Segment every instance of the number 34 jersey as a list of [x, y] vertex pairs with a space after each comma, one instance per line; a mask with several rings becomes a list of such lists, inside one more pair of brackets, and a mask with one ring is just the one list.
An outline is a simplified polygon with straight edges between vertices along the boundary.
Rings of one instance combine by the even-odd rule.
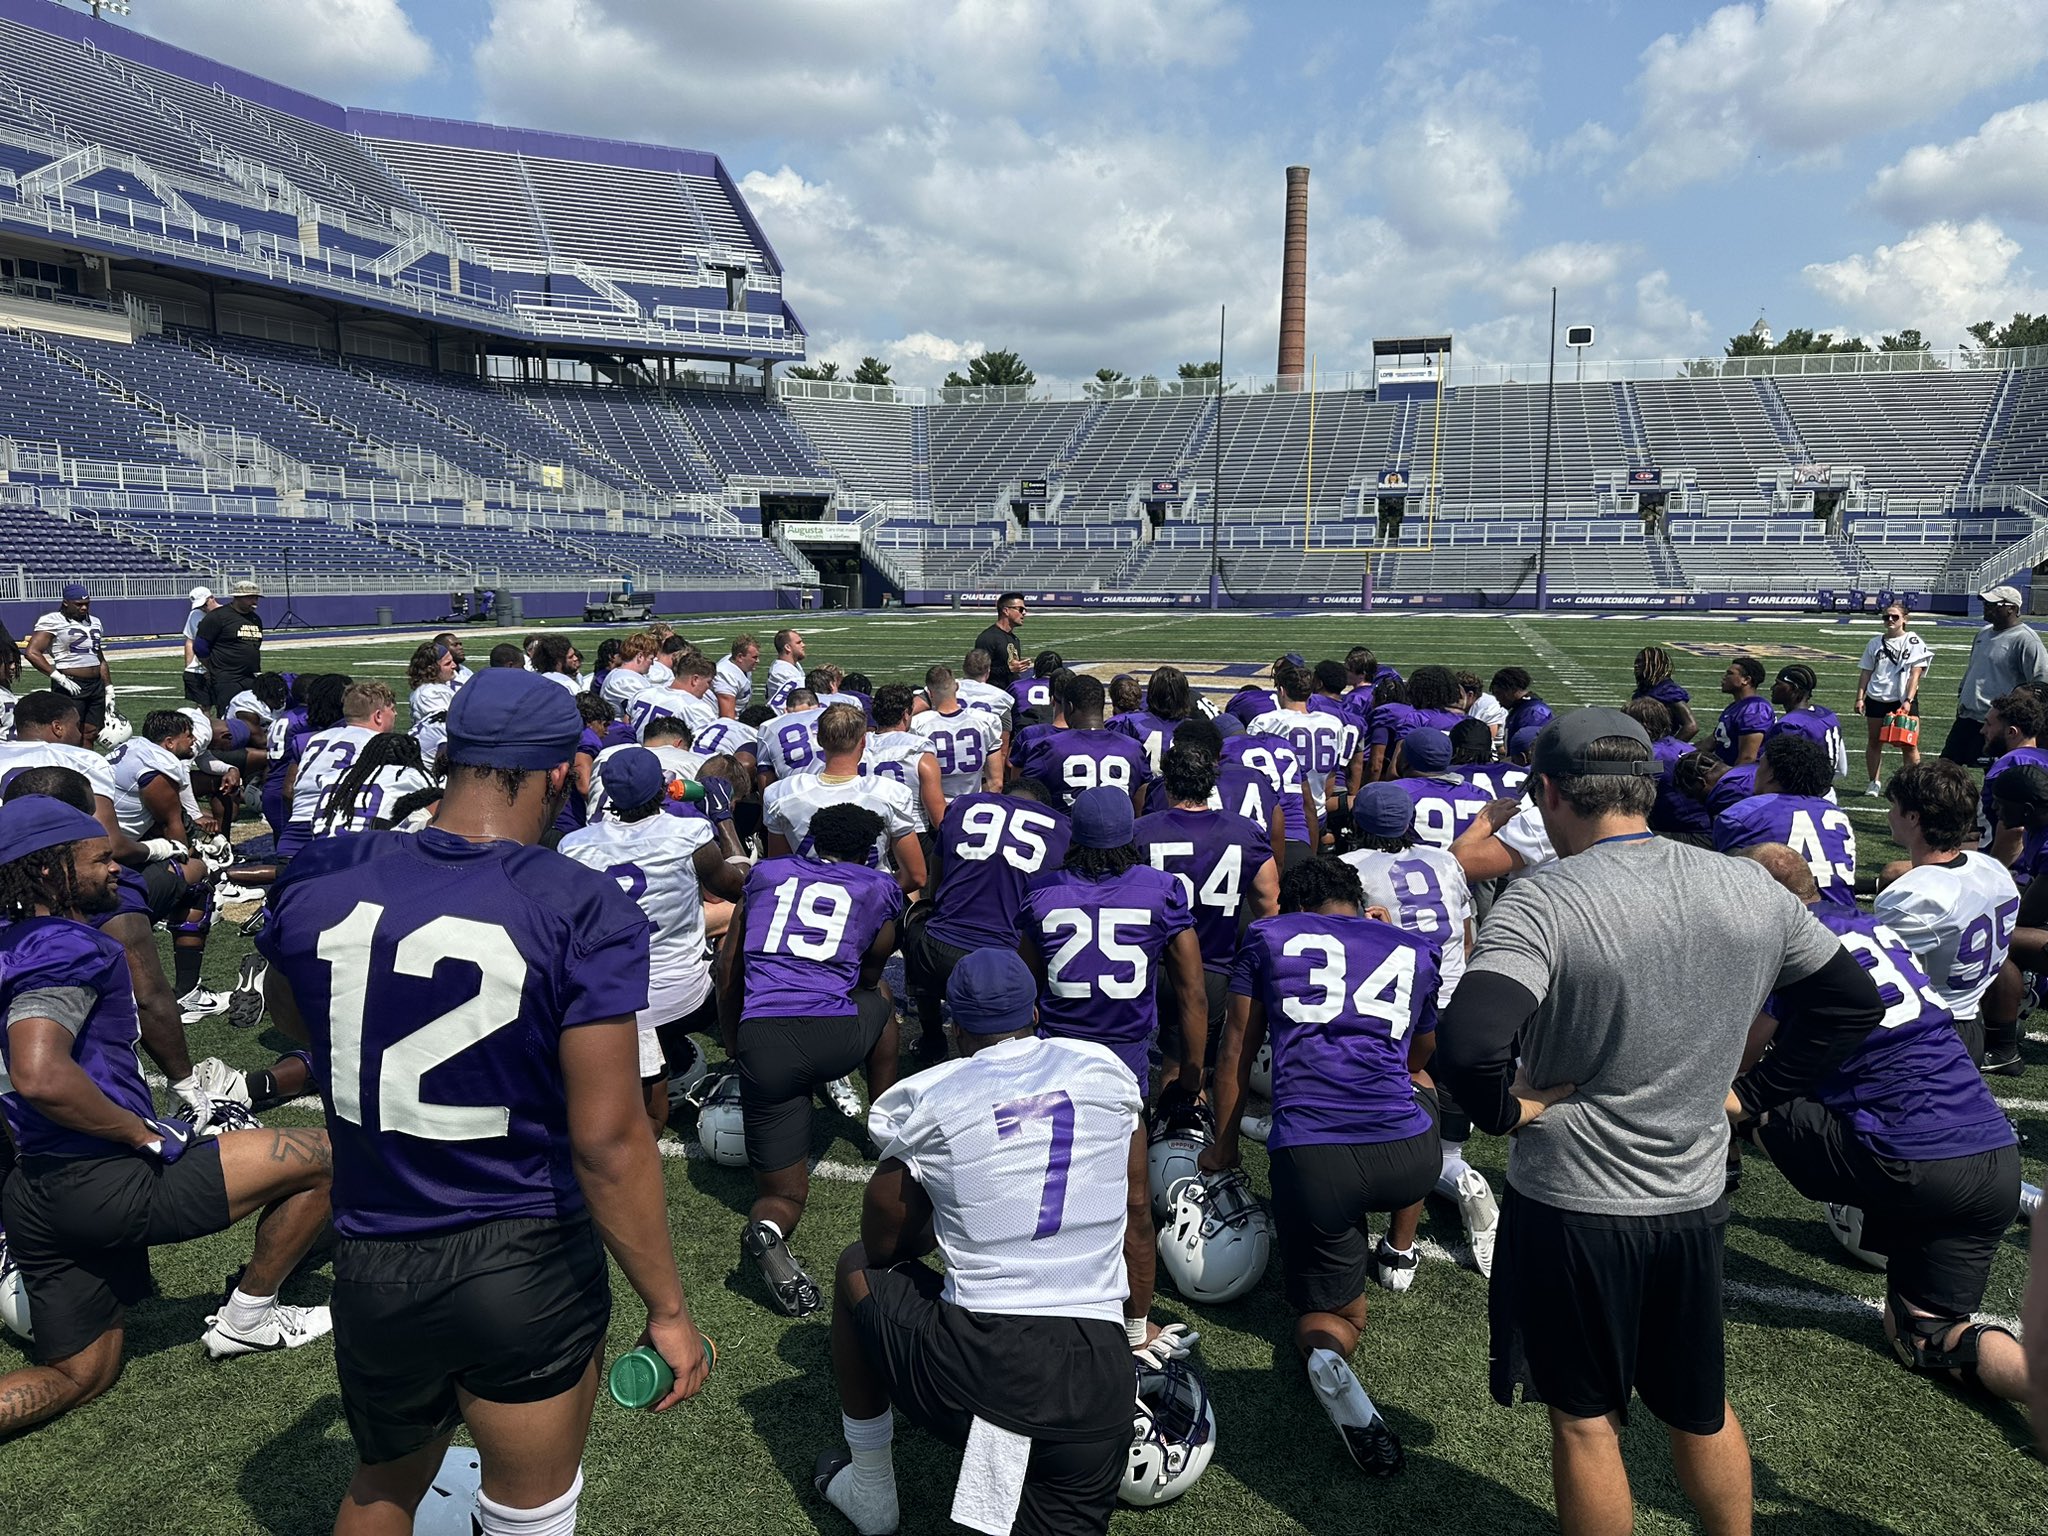
[[563, 1030], [610, 1020], [632, 1020], [648, 1001], [648, 921], [615, 881], [550, 850], [502, 841], [475, 843], [429, 826], [416, 834], [381, 832], [315, 841], [281, 874], [269, 897], [271, 919], [256, 944], [289, 985], [307, 1029], [334, 1148], [333, 1212], [337, 1231], [350, 1238], [409, 1239], [448, 1233], [507, 1218], [565, 1219], [585, 1208], [572, 1163], [560, 1042]]

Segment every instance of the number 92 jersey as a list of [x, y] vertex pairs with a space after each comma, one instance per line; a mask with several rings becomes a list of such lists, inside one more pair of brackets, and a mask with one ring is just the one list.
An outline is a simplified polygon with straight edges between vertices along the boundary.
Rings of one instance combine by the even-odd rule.
[[512, 1218], [559, 1220], [578, 1215], [585, 1204], [573, 1170], [559, 1041], [563, 1030], [610, 1020], [632, 1021], [648, 1002], [648, 921], [615, 881], [550, 850], [504, 842], [474, 843], [429, 826], [415, 835], [381, 832], [315, 841], [277, 878], [258, 948], [290, 985], [308, 1033], [334, 1148], [333, 1206], [336, 1231], [350, 1238], [412, 1239]]

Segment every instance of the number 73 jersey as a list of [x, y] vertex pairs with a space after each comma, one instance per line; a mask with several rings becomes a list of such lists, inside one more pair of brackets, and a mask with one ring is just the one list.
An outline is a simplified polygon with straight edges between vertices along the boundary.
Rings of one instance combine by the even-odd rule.
[[631, 1020], [648, 1002], [648, 920], [613, 879], [550, 850], [499, 841], [476, 844], [429, 826], [416, 834], [385, 832], [316, 840], [281, 873], [269, 899], [271, 919], [256, 944], [291, 989], [306, 1027], [334, 1148], [334, 1225], [346, 1238], [407, 1239], [448, 1233], [507, 1218], [568, 1219], [585, 1208], [572, 1166], [559, 1043], [563, 1030], [610, 1020]]

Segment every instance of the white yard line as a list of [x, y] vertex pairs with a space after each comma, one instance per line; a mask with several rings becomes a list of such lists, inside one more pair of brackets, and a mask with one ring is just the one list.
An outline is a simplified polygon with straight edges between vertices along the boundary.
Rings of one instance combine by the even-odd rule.
[[[810, 1162], [810, 1172], [815, 1177], [830, 1181], [865, 1184], [874, 1173], [874, 1165], [858, 1165], [820, 1159]], [[658, 1150], [663, 1157], [688, 1161], [709, 1161], [708, 1156], [693, 1136], [687, 1139], [672, 1137], [658, 1140]]]
[[1540, 660], [1551, 668], [1574, 704], [1585, 704], [1589, 698], [1596, 697], [1601, 686], [1599, 680], [1591, 671], [1538, 634], [1520, 617], [1510, 617], [1507, 622], [1510, 630], [1530, 648]]

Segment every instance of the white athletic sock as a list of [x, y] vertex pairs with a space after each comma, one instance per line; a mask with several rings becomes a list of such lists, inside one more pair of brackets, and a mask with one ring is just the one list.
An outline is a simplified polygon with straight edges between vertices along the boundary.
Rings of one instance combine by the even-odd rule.
[[1319, 1400], [1334, 1424], [1341, 1428], [1345, 1426], [1367, 1427], [1379, 1416], [1378, 1411], [1348, 1363], [1328, 1348], [1313, 1349], [1307, 1363], [1307, 1373]]
[[268, 1319], [276, 1304], [276, 1295], [253, 1297], [238, 1287], [231, 1292], [221, 1315], [228, 1326], [239, 1332], [252, 1333], [260, 1329]]
[[784, 1239], [785, 1235], [777, 1224], [770, 1220], [764, 1218], [759, 1220], [759, 1224], [765, 1227], [779, 1240]]
[[1441, 1171], [1436, 1186], [1437, 1193], [1447, 1198], [1456, 1199], [1458, 1179], [1469, 1166], [1463, 1155], [1463, 1143], [1443, 1142], [1441, 1149]]
[[512, 1508], [495, 1502], [479, 1492], [475, 1519], [484, 1536], [573, 1536], [583, 1478], [580, 1465], [571, 1486], [564, 1494], [542, 1506], [526, 1509]]
[[893, 1464], [893, 1411], [887, 1409], [872, 1419], [857, 1419], [842, 1413], [842, 1430], [852, 1461], [833, 1476], [825, 1490], [826, 1499], [846, 1516], [859, 1532], [876, 1536], [896, 1530], [900, 1519], [898, 1496]]

